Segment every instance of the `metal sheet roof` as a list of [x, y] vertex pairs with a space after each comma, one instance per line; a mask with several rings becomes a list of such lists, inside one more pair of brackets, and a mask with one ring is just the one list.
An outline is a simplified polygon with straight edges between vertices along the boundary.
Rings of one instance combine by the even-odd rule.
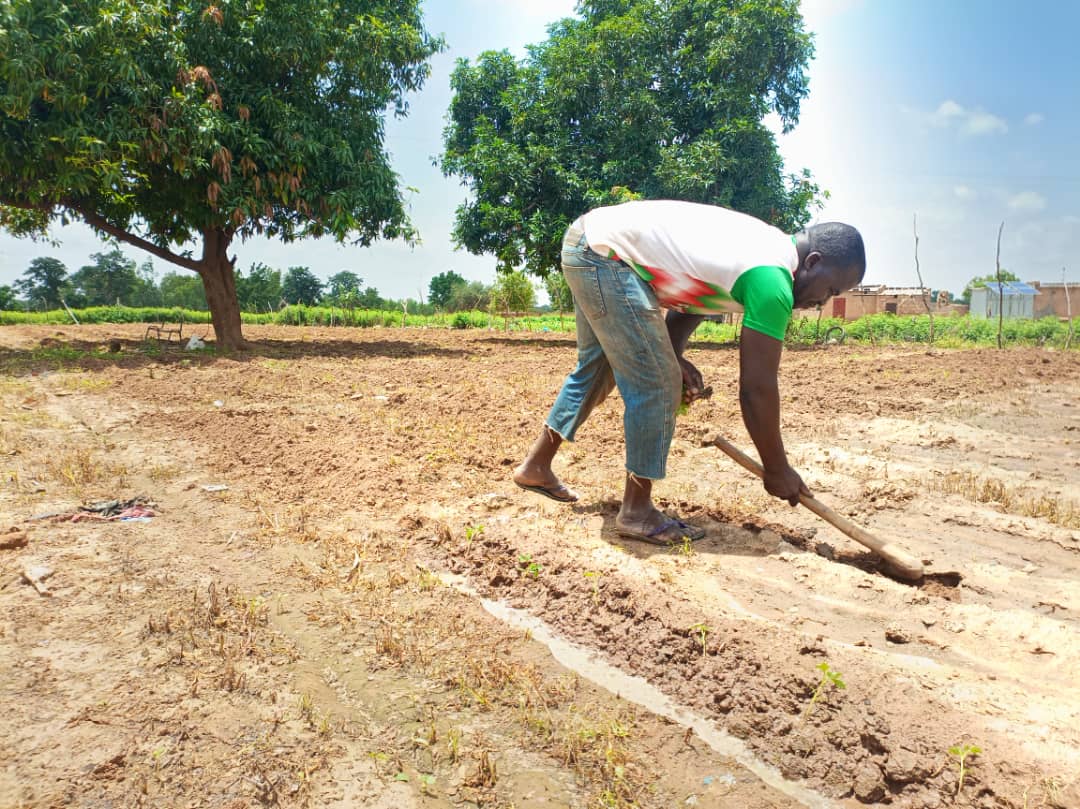
[[[1002, 288], [1001, 292], [1005, 295], [1027, 295], [1034, 296], [1040, 294], [1039, 291], [1028, 284], [1022, 282], [1004, 281], [1000, 283]], [[999, 284], [998, 282], [988, 282], [985, 286], [989, 290], [996, 295], [999, 291]]]

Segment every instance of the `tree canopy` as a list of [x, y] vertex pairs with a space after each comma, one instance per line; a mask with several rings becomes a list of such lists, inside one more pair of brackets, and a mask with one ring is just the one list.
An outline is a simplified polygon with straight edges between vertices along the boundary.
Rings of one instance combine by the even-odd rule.
[[[274, 3], [197, 0], [8, 0], [0, 6], [0, 225], [17, 235], [41, 235], [53, 221], [82, 220], [101, 233], [133, 244], [202, 276], [219, 344], [232, 348], [242, 344], [232, 262], [227, 253], [234, 240], [258, 234], [289, 240], [326, 235], [366, 245], [379, 238], [413, 238], [396, 177], [383, 146], [385, 111], [406, 112], [406, 94], [421, 87], [429, 72], [427, 60], [442, 44], [422, 27], [420, 0], [336, 0], [278, 0]], [[200, 257], [188, 245], [202, 241]]]
[[453, 296], [455, 287], [464, 286], [467, 282], [464, 278], [452, 270], [449, 270], [433, 277], [429, 283], [428, 301], [434, 306], [444, 309], [448, 307]]
[[472, 197], [457, 209], [454, 236], [471, 253], [496, 255], [500, 269], [525, 268], [542, 275], [558, 265], [560, 239], [568, 223], [590, 208], [637, 198], [676, 198], [732, 207], [794, 232], [806, 223], [821, 192], [806, 171], [786, 175], [773, 136], [762, 120], [770, 111], [777, 114], [786, 132], [797, 123], [800, 103], [808, 92], [805, 70], [813, 51], [811, 35], [804, 30], [797, 0], [582, 0], [579, 18], [564, 19], [549, 28], [549, 37], [519, 62], [507, 51], [483, 53], [474, 64], [460, 59], [450, 81], [454, 94], [444, 135], [443, 173], [463, 178]]
[[68, 283], [68, 269], [60, 260], [49, 257], [34, 258], [21, 278], [15, 281], [14, 288], [26, 301], [32, 304], [38, 303], [45, 309], [60, 308], [61, 299]]
[[282, 298], [289, 303], [302, 303], [308, 305], [316, 304], [322, 298], [323, 290], [323, 284], [307, 267], [295, 266], [288, 269], [282, 282]]

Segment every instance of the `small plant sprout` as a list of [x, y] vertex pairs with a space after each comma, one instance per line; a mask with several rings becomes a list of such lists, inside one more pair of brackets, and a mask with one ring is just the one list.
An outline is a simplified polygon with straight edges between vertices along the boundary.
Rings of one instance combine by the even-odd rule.
[[711, 632], [711, 628], [704, 623], [699, 622], [690, 627], [690, 631], [696, 634], [701, 647], [703, 658], [707, 652], [707, 640], [709, 632]]
[[824, 693], [826, 689], [830, 684], [837, 689], [842, 690], [846, 688], [840, 672], [832, 668], [827, 661], [823, 661], [816, 667], [823, 673], [814, 691], [810, 702], [804, 711], [802, 718], [804, 720], [808, 718], [812, 711], [814, 706]]
[[531, 576], [537, 579], [542, 568], [539, 564], [532, 560], [531, 555], [526, 554], [522, 554], [518, 556], [518, 561], [526, 574]]
[[956, 793], [957, 797], [962, 789], [967, 770], [966, 763], [966, 759], [979, 755], [983, 751], [980, 747], [973, 745], [966, 744], [958, 745], [951, 746], [948, 750], [948, 754], [957, 759], [959, 770], [958, 783]]
[[483, 533], [484, 529], [483, 525], [470, 526], [465, 526], [466, 547], [470, 547], [474, 539], [478, 538]]
[[677, 553], [681, 556], [689, 558], [694, 556], [695, 553], [691, 539], [687, 536], [684, 535], [676, 547]]
[[591, 581], [592, 587], [592, 600], [594, 605], [598, 605], [600, 600], [599, 593], [599, 579], [602, 574], [596, 571], [585, 571], [583, 574], [585, 578]]

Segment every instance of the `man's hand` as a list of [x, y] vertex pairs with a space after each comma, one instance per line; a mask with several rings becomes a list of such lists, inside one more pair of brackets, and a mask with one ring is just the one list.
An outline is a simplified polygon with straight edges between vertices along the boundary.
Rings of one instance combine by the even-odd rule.
[[798, 505], [800, 494], [812, 495], [811, 493], [797, 472], [788, 465], [777, 472], [765, 471], [763, 480], [766, 491], [777, 498], [787, 500], [792, 507]]
[[681, 368], [683, 387], [682, 400], [684, 404], [689, 404], [698, 399], [705, 397], [705, 388], [700, 371], [691, 363], [680, 355], [678, 359]]

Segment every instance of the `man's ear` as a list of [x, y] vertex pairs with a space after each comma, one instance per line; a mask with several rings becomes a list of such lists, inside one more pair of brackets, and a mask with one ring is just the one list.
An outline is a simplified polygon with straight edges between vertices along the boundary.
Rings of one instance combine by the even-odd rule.
[[811, 269], [822, 260], [822, 254], [817, 251], [813, 251], [808, 253], [804, 261], [804, 268], [808, 270]]

